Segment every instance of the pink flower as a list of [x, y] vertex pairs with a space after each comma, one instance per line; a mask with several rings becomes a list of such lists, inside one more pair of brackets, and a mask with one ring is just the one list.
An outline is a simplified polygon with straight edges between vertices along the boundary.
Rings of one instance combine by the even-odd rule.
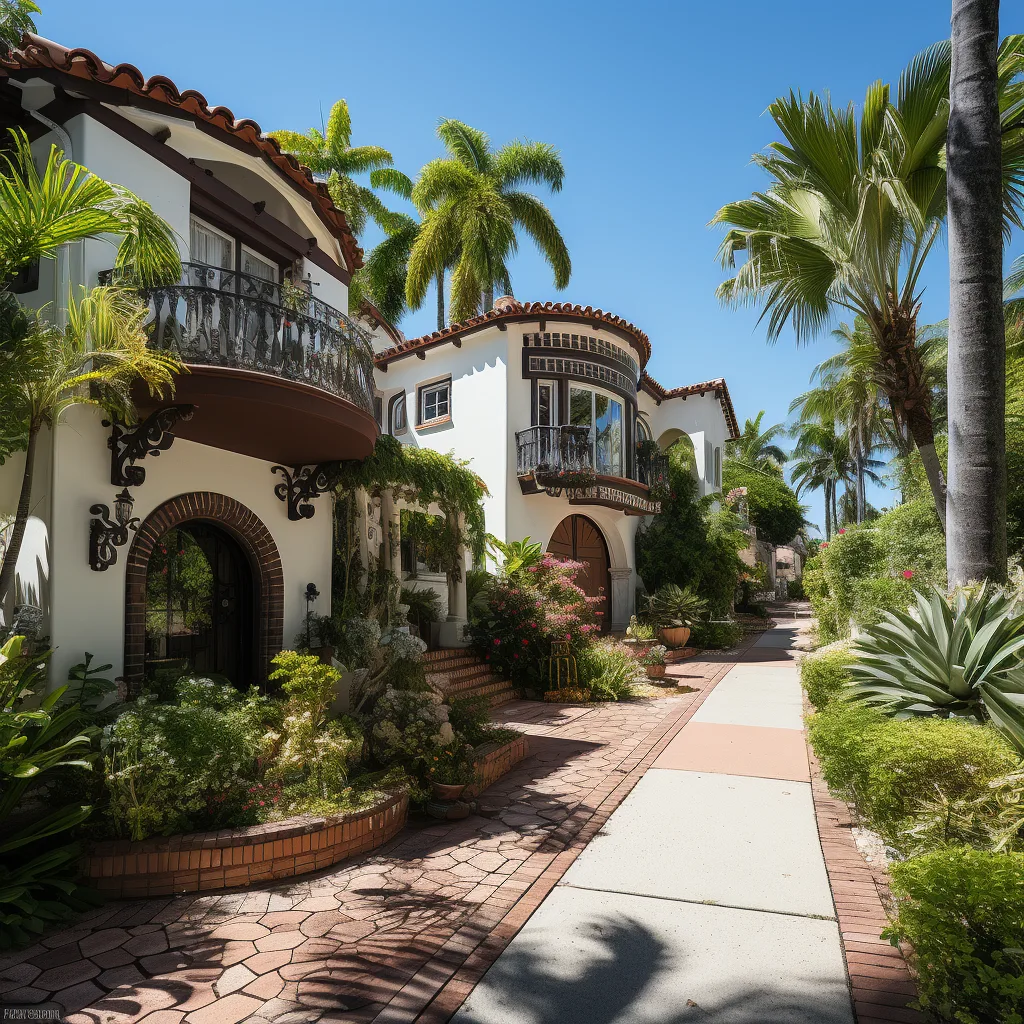
[[820, 549], [824, 549], [829, 547], [829, 542], [825, 541], [820, 544]]
[[846, 532], [845, 528], [841, 528], [838, 530], [838, 534], [842, 535]]
[[914, 574], [912, 570], [906, 569], [908, 570], [904, 570], [902, 574], [904, 578], [908, 580], [912, 578]]
[[495, 638], [493, 642], [495, 646], [500, 646], [501, 642], [500, 638]]

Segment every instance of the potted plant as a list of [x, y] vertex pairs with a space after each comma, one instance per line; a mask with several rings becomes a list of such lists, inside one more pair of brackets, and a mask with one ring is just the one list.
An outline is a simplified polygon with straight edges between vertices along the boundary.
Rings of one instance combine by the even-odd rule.
[[659, 680], [664, 678], [666, 671], [666, 647], [662, 645], [656, 645], [644, 651], [639, 657], [640, 663], [644, 666], [648, 679]]
[[435, 798], [440, 801], [451, 802], [458, 799], [467, 785], [476, 780], [476, 767], [472, 759], [472, 747], [457, 742], [436, 749], [433, 755], [428, 755], [427, 775]]
[[648, 609], [651, 619], [657, 624], [662, 641], [672, 649], [684, 647], [689, 637], [692, 625], [703, 616], [707, 608], [707, 602], [698, 596], [688, 587], [681, 588], [673, 584], [667, 584], [662, 587], [650, 598]]
[[625, 642], [635, 646], [639, 655], [657, 643], [657, 632], [655, 626], [647, 622], [641, 622], [636, 615], [632, 615], [626, 631], [626, 637]]

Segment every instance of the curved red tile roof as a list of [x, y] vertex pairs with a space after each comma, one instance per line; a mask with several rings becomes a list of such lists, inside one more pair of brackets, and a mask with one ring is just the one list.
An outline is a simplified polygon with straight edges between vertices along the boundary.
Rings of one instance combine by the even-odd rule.
[[659, 401], [699, 394], [703, 395], [709, 392], [716, 392], [722, 407], [730, 432], [731, 440], [740, 437], [738, 422], [726, 381], [722, 378], [684, 386], [667, 389], [645, 371], [641, 375], [640, 388]]
[[375, 360], [378, 366], [384, 366], [398, 358], [454, 340], [465, 333], [495, 322], [544, 318], [548, 317], [609, 324], [624, 332], [640, 356], [641, 366], [650, 358], [651, 350], [648, 336], [633, 324], [614, 314], [588, 306], [584, 307], [577, 304], [546, 302], [519, 302], [509, 298], [499, 299], [500, 306], [486, 312], [427, 335], [408, 340], [378, 353]]
[[244, 142], [281, 172], [312, 205], [320, 218], [339, 241], [349, 271], [353, 272], [362, 266], [362, 251], [351, 232], [343, 212], [335, 207], [325, 183], [315, 181], [311, 171], [281, 149], [276, 141], [263, 135], [260, 125], [251, 119], [237, 120], [231, 110], [222, 106], [210, 107], [204, 96], [196, 90], [179, 90], [173, 81], [163, 76], [144, 77], [137, 68], [129, 64], [109, 65], [88, 49], [81, 48], [69, 49], [50, 40], [26, 32], [18, 47], [0, 58], [0, 77], [22, 70], [50, 69], [75, 77], [120, 89], [167, 106], [177, 114], [198, 119]]

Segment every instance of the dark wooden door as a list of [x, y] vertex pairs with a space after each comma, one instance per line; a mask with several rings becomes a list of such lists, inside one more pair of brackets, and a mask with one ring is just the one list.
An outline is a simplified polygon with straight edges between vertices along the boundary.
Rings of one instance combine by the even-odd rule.
[[582, 562], [585, 568], [577, 582], [589, 596], [602, 598], [601, 603], [593, 607], [601, 613], [599, 620], [603, 632], [610, 629], [609, 599], [610, 593], [609, 554], [601, 532], [593, 521], [582, 515], [572, 515], [559, 522], [548, 544], [548, 551], [559, 558]]

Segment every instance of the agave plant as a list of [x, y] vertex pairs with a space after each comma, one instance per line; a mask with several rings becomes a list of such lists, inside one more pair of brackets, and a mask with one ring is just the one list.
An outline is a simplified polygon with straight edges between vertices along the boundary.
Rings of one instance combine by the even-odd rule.
[[649, 600], [648, 611], [651, 618], [661, 628], [691, 626], [707, 612], [707, 601], [699, 597], [688, 587], [681, 588], [673, 584], [666, 584], [657, 590]]
[[961, 590], [949, 599], [937, 587], [930, 592], [915, 592], [915, 602], [907, 612], [890, 612], [853, 645], [857, 663], [851, 665], [850, 698], [878, 706], [899, 718], [916, 715], [967, 716], [993, 723], [1024, 755], [1024, 668], [1021, 663], [1024, 646], [1024, 616], [1013, 598], [987, 583], [981, 587]]

